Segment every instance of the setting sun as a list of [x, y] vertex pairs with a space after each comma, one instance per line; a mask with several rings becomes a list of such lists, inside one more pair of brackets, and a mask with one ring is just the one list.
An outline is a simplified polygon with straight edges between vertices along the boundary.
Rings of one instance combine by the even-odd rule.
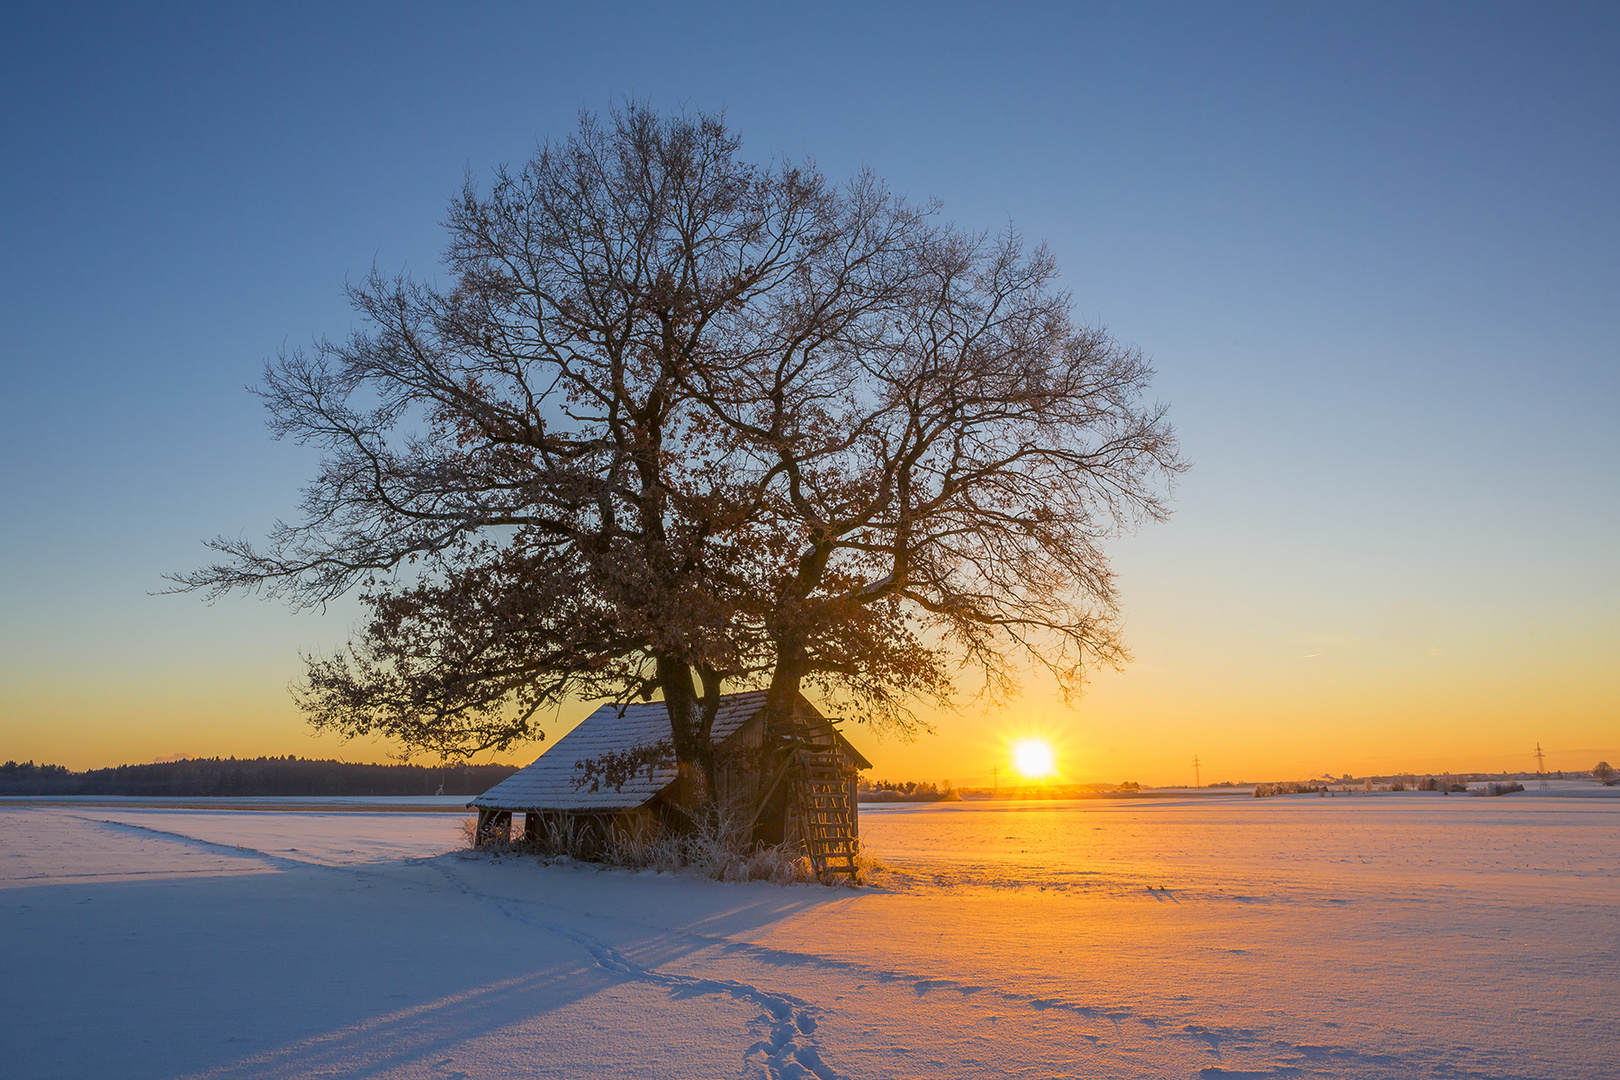
[[1012, 748], [1013, 763], [1017, 772], [1029, 779], [1040, 779], [1055, 773], [1055, 757], [1051, 746], [1046, 741], [1031, 739], [1015, 743]]

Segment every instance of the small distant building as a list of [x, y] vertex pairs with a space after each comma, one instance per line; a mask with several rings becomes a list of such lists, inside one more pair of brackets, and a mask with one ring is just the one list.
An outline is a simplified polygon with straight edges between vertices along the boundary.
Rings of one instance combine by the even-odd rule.
[[[853, 858], [858, 837], [857, 776], [872, 765], [803, 695], [798, 697], [788, 732], [767, 741], [765, 729], [766, 691], [724, 695], [710, 731], [716, 754], [716, 798], [733, 812], [751, 816], [755, 835], [766, 842], [802, 842], [819, 876], [854, 872]], [[545, 829], [564, 828], [590, 846], [604, 842], [615, 830], [634, 831], [654, 821], [669, 821], [676, 812], [679, 774], [673, 766], [642, 768], [619, 786], [580, 784], [582, 762], [631, 754], [670, 738], [669, 718], [663, 701], [601, 706], [532, 763], [468, 803], [478, 811], [477, 838], [481, 844], [509, 837], [516, 815], [522, 814], [523, 839], [537, 840]]]

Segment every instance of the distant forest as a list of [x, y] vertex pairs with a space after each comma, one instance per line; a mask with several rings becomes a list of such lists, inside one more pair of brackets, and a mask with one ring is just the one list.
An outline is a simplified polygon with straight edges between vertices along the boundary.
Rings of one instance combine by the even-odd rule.
[[0, 766], [0, 795], [32, 795], [223, 796], [356, 796], [477, 795], [516, 772], [519, 765], [442, 766], [357, 764], [286, 756], [249, 759], [202, 758], [74, 772], [59, 765], [7, 762]]

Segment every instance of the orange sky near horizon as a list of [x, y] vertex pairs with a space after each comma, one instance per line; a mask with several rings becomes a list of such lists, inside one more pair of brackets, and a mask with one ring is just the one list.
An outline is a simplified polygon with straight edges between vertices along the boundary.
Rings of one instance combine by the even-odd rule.
[[[1598, 620], [1514, 642], [1525, 622], [1419, 619], [1420, 633], [1409, 627], [1414, 601], [1369, 605], [1366, 619], [1328, 630], [1244, 630], [1233, 621], [1196, 627], [1172, 590], [1133, 589], [1130, 569], [1122, 575], [1135, 660], [1123, 670], [1097, 673], [1077, 707], [1065, 707], [1048, 683], [1031, 675], [1021, 697], [998, 706], [966, 699], [955, 711], [918, 713], [935, 731], [907, 740], [854, 728], [850, 735], [875, 764], [874, 777], [979, 786], [1014, 776], [1010, 744], [1021, 738], [1044, 738], [1056, 749], [1055, 783], [1137, 782], [1165, 786], [1192, 783], [1192, 758], [1202, 760], [1202, 781], [1298, 779], [1321, 774], [1533, 769], [1533, 748], [1539, 740], [1553, 769], [1588, 769], [1600, 759], [1620, 761], [1615, 702], [1620, 701], [1620, 635]], [[361, 761], [390, 761], [394, 748], [377, 740], [348, 742], [310, 732], [286, 690], [298, 673], [297, 650], [332, 647], [355, 611], [295, 617], [270, 604], [231, 600], [207, 607], [185, 597], [151, 597], [166, 632], [149, 642], [125, 641], [126, 663], [78, 673], [69, 658], [8, 672], [0, 687], [0, 758], [57, 763], [76, 770], [174, 757], [293, 755]], [[592, 707], [578, 702], [542, 724], [552, 741]], [[547, 747], [542, 742], [479, 759], [527, 763]], [[188, 664], [159, 656], [167, 646], [192, 655]]]
[[[1002, 709], [971, 706], [950, 714], [924, 714], [936, 731], [908, 741], [853, 729], [850, 736], [874, 763], [873, 777], [979, 786], [1017, 781], [1011, 746], [1022, 738], [1043, 738], [1055, 748], [1056, 770], [1047, 783], [1139, 782], [1163, 787], [1191, 784], [1193, 756], [1202, 760], [1202, 781], [1299, 779], [1320, 775], [1533, 770], [1533, 748], [1539, 739], [1551, 769], [1589, 769], [1597, 760], [1620, 760], [1611, 703], [1620, 687], [1593, 687], [1585, 695], [1526, 680], [1522, 694], [1493, 699], [1489, 691], [1449, 700], [1431, 690], [1403, 705], [1373, 693], [1360, 698], [1325, 701], [1280, 694], [1179, 713], [1165, 695], [1131, 695], [1127, 676], [1103, 675], [1077, 710], [1030, 695]], [[280, 687], [268, 681], [256, 697], [242, 687], [193, 685], [180, 694], [133, 686], [118, 694], [116, 703], [98, 704], [91, 694], [53, 695], [47, 699], [6, 698], [7, 721], [0, 725], [4, 758], [61, 764], [76, 770], [178, 757], [290, 755], [357, 761], [393, 761], [394, 748], [376, 739], [347, 742], [310, 732]], [[544, 725], [549, 742], [567, 731], [590, 707], [576, 704]], [[541, 742], [478, 758], [524, 764], [547, 747]]]

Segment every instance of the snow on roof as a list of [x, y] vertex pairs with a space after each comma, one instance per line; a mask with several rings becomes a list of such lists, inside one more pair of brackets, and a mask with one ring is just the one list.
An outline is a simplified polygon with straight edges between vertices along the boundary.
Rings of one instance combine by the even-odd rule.
[[[587, 785], [576, 789], [573, 780], [579, 772], [575, 763], [610, 753], [625, 753], [670, 737], [669, 717], [662, 700], [622, 706], [604, 704], [542, 754], [536, 761], [471, 801], [468, 805], [505, 810], [553, 809], [615, 811], [640, 807], [677, 778], [674, 767], [640, 771], [619, 790], [606, 786], [593, 793]], [[710, 733], [714, 743], [722, 742], [756, 714], [765, 705], [766, 691], [723, 695]]]

